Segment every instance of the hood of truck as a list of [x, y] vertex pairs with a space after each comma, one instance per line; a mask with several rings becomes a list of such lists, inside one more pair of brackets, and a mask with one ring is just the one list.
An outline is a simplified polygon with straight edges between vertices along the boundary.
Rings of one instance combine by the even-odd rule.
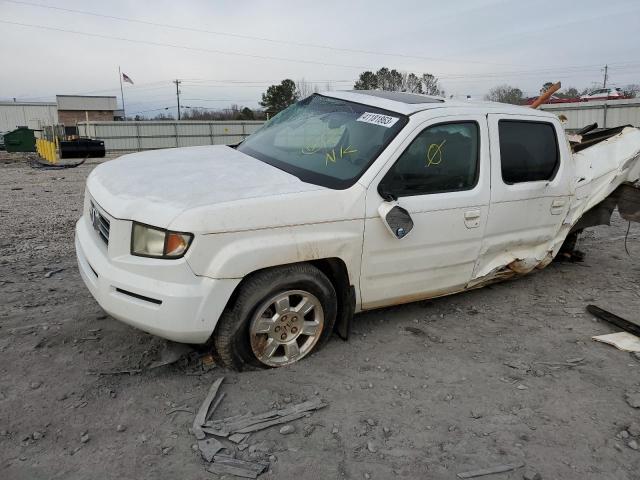
[[191, 232], [212, 233], [341, 219], [352, 215], [348, 205], [325, 209], [299, 209], [300, 205], [327, 204], [331, 196], [336, 201], [335, 190], [304, 182], [292, 175], [227, 146], [202, 146], [132, 153], [104, 163], [94, 169], [87, 181], [88, 192], [97, 204], [115, 218], [133, 220], [162, 228]]

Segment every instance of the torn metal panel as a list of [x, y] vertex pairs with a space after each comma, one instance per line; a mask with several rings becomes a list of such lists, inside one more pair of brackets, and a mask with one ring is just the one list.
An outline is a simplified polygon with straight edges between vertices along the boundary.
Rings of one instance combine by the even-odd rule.
[[493, 239], [489, 237], [485, 238], [473, 276], [465, 288], [476, 288], [498, 281], [525, 274], [548, 265], [559, 251], [568, 235], [587, 227], [603, 224], [609, 224], [612, 212], [617, 208], [624, 219], [630, 221], [640, 221], [640, 188], [632, 185], [640, 179], [640, 128], [622, 127], [608, 137], [572, 155], [570, 161], [574, 170], [574, 180], [567, 212], [560, 226], [553, 235], [534, 237], [525, 239], [513, 238], [508, 249], [500, 249], [500, 242], [504, 243], [504, 238]]
[[234, 433], [249, 433], [266, 428], [274, 425], [288, 422], [306, 416], [309, 412], [328, 406], [321, 399], [315, 399], [278, 410], [274, 410], [259, 414], [247, 416], [237, 416], [215, 421], [206, 422], [203, 427], [214, 434], [219, 436], [226, 437]]
[[214, 458], [214, 462], [207, 466], [207, 472], [214, 473], [220, 475], [228, 474], [246, 478], [255, 478], [270, 466], [269, 464], [261, 462], [252, 462], [216, 455]]
[[198, 440], [197, 444], [202, 456], [205, 461], [210, 462], [213, 460], [215, 454], [221, 450], [225, 448], [223, 444], [217, 440], [213, 438], [207, 438], [209, 439]]
[[195, 417], [193, 422], [192, 429], [194, 434], [198, 440], [203, 440], [206, 436], [202, 428], [206, 421], [206, 418], [209, 412], [209, 408], [215, 397], [225, 377], [221, 377], [212, 384], [206, 397]]

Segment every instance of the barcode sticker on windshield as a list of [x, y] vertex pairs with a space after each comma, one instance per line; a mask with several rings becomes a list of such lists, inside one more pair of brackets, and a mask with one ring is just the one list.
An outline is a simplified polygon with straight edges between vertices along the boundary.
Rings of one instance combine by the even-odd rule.
[[394, 117], [381, 114], [373, 113], [369, 112], [365, 112], [356, 120], [358, 121], [368, 123], [389, 128], [393, 126], [399, 119], [398, 117]]

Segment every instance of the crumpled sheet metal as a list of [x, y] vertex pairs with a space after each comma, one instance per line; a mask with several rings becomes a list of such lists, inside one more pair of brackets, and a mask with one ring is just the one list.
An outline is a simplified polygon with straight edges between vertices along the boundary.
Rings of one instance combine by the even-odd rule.
[[542, 269], [548, 265], [559, 251], [565, 239], [587, 212], [604, 201], [614, 193], [624, 190], [624, 199], [620, 202], [620, 194], [615, 200], [624, 219], [635, 221], [640, 217], [640, 197], [632, 184], [640, 179], [640, 128], [627, 127], [619, 134], [572, 155], [569, 161], [574, 163], [575, 179], [570, 191], [574, 195], [568, 212], [554, 237], [543, 243], [520, 246], [519, 252], [494, 252], [493, 257], [490, 252], [485, 251], [481, 254], [490, 259], [479, 265], [466, 288], [476, 288], [490, 283], [519, 275], [524, 275], [536, 269]]

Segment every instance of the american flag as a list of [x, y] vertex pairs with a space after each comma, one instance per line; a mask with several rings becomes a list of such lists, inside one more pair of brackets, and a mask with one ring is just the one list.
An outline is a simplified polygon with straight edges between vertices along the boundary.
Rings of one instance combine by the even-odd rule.
[[133, 85], [134, 83], [129, 76], [128, 76], [124, 73], [122, 73], [122, 78], [123, 82], [129, 83]]

